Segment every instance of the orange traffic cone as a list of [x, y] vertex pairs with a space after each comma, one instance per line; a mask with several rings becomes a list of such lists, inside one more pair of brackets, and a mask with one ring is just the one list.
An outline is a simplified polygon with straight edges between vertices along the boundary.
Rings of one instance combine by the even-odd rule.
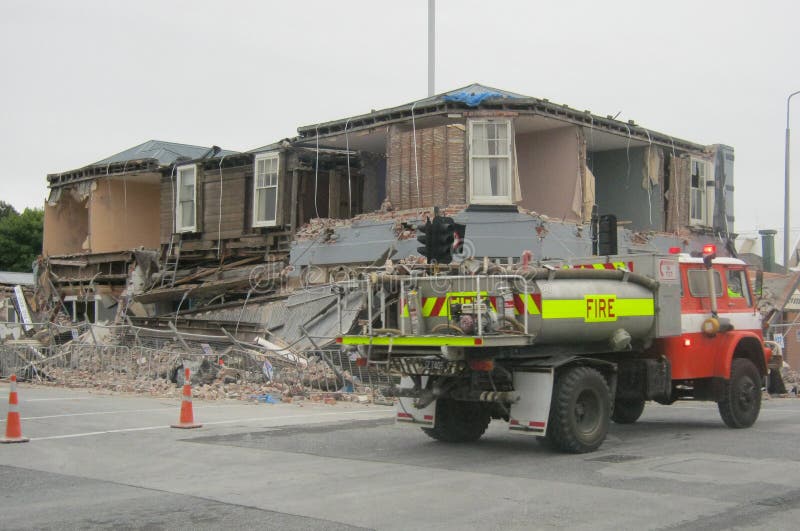
[[171, 427], [176, 428], [188, 429], [195, 428], [199, 428], [203, 425], [194, 423], [192, 403], [192, 398], [190, 372], [190, 368], [185, 368], [185, 372], [180, 415], [179, 424], [172, 424]]
[[16, 375], [12, 374], [10, 378], [10, 388], [8, 412], [5, 437], [0, 439], [0, 443], [15, 443], [28, 442], [30, 439], [22, 437], [21, 425], [18, 407], [18, 399], [16, 387], [17, 383]]

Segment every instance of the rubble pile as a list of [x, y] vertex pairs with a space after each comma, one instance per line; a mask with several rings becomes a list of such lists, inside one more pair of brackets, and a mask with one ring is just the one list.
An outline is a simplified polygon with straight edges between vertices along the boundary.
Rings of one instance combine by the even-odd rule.
[[[388, 210], [360, 214], [350, 219], [313, 218], [298, 229], [295, 239], [299, 241], [304, 240], [316, 239], [323, 237], [324, 241], [333, 242], [337, 241], [336, 229], [349, 227], [364, 222], [378, 222], [395, 221], [394, 229], [398, 239], [409, 239], [416, 238], [416, 232], [412, 226], [415, 222], [426, 217], [434, 215], [431, 208], [424, 209]], [[452, 217], [465, 209], [468, 205], [452, 205], [441, 210], [440, 215]]]
[[[123, 393], [137, 393], [166, 398], [180, 398], [183, 381], [183, 368], [189, 368], [192, 376], [193, 395], [200, 400], [232, 399], [258, 401], [353, 400], [360, 402], [372, 402], [371, 388], [363, 385], [347, 371], [340, 370], [319, 356], [298, 360], [303, 363], [290, 363], [286, 359], [254, 350], [229, 347], [221, 351], [219, 356], [187, 352], [183, 344], [171, 341], [157, 348], [131, 347], [123, 345], [95, 345], [84, 335], [59, 347], [59, 353], [47, 358], [30, 357], [26, 379], [46, 385], [58, 385], [73, 388], [85, 388]], [[349, 393], [360, 393], [351, 397]]]
[[786, 389], [790, 395], [794, 395], [797, 396], [800, 392], [800, 372], [793, 370], [789, 368], [783, 368], [782, 373], [783, 381]]

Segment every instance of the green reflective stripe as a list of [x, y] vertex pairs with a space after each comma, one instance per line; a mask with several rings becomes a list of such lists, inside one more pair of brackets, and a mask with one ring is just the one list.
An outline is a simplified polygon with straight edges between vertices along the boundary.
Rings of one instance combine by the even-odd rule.
[[474, 337], [440, 336], [381, 336], [377, 337], [363, 336], [342, 336], [341, 340], [341, 344], [350, 345], [367, 345], [388, 346], [388, 345], [397, 346], [474, 346], [482, 344], [482, 339]]
[[650, 298], [645, 299], [617, 299], [617, 313], [619, 317], [640, 316], [650, 316], [654, 315], [654, 299]]
[[[592, 320], [587, 318], [587, 299], [555, 300], [542, 299], [542, 319], [577, 319]], [[652, 298], [640, 299], [622, 299], [616, 298], [614, 302], [613, 312], [615, 319], [622, 317], [649, 316], [654, 315], [654, 301]]]
[[549, 319], [576, 318], [583, 318], [585, 311], [585, 304], [583, 300], [552, 300], [542, 299], [542, 319]]

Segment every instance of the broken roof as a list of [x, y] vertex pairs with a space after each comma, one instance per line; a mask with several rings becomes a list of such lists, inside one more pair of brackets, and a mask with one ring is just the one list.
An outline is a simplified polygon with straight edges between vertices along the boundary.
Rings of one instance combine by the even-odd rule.
[[626, 122], [615, 119], [611, 116], [602, 117], [585, 110], [581, 111], [568, 106], [552, 103], [545, 99], [540, 99], [474, 83], [467, 86], [402, 105], [348, 118], [298, 127], [298, 141], [311, 141], [317, 138], [329, 138], [361, 130], [367, 130], [395, 123], [405, 122], [413, 118], [418, 120], [434, 116], [445, 116], [450, 113], [459, 113], [470, 109], [503, 111], [532, 114], [565, 123], [590, 127], [594, 130], [603, 131], [645, 144], [654, 144], [682, 150], [702, 151], [706, 146], [657, 132], [637, 125], [632, 119]]
[[155, 140], [150, 140], [143, 143], [81, 168], [60, 173], [51, 174], [47, 176], [50, 188], [81, 181], [94, 179], [101, 176], [133, 172], [156, 171], [176, 163], [194, 161], [216, 156], [234, 155], [238, 152], [222, 149], [216, 146], [208, 147], [191, 145]]
[[157, 160], [160, 166], [168, 166], [176, 162], [201, 159], [212, 155], [216, 156], [229, 155], [235, 151], [223, 150], [215, 146], [207, 147], [175, 143], [157, 140], [150, 140], [101, 160], [90, 166], [103, 165], [141, 160]]

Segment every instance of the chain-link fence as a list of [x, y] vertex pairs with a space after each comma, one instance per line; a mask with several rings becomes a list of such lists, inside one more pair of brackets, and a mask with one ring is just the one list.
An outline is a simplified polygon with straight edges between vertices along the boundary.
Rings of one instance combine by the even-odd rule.
[[48, 325], [37, 327], [39, 332], [18, 334], [21, 338], [0, 344], [0, 378], [16, 373], [20, 379], [78, 387], [98, 387], [120, 391], [175, 395], [183, 381], [183, 366], [192, 369], [192, 381], [200, 398], [251, 398], [259, 399], [317, 395], [358, 396], [360, 400], [371, 400], [380, 395], [380, 389], [398, 380], [379, 368], [360, 366], [357, 360], [335, 348], [296, 351], [282, 347], [273, 349], [242, 342], [229, 335], [206, 335], [131, 326], [112, 326], [90, 325], [84, 323], [73, 326]]

